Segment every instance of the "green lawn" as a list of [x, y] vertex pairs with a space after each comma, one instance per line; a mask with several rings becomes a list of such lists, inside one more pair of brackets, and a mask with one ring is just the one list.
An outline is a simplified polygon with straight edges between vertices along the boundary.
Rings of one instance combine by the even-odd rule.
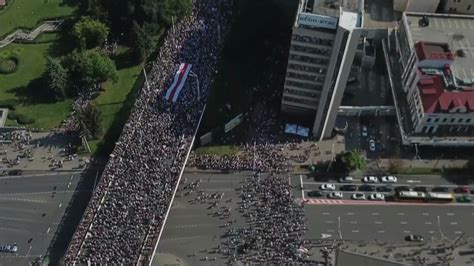
[[73, 6], [65, 4], [63, 0], [7, 0], [8, 5], [4, 10], [0, 11], [0, 37], [1, 37], [19, 27], [28, 28], [35, 28], [42, 18], [53, 18], [70, 16], [77, 9]]
[[[67, 115], [69, 110], [70, 100], [53, 103], [46, 103], [33, 99], [26, 100], [26, 95], [36, 94], [31, 91], [33, 86], [28, 86], [30, 82], [40, 77], [45, 69], [46, 59], [51, 43], [46, 44], [12, 44], [0, 50], [0, 57], [5, 57], [14, 54], [19, 57], [19, 63], [17, 71], [11, 74], [0, 74], [0, 99], [16, 99], [20, 101], [20, 105], [17, 108], [17, 113], [27, 115], [35, 119], [35, 123], [27, 125], [30, 127], [35, 127], [48, 129], [57, 126]], [[15, 125], [15, 121], [8, 121], [7, 125]]]
[[221, 155], [219, 156], [226, 155], [231, 155], [236, 154], [241, 150], [236, 146], [227, 145], [223, 145], [221, 146], [212, 146], [200, 147], [195, 150], [195, 153], [198, 154], [202, 155], [206, 154], [213, 155]]

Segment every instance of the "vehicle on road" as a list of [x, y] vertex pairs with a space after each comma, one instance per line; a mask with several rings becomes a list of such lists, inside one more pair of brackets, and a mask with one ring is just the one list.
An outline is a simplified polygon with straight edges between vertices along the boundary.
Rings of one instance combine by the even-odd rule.
[[459, 196], [461, 197], [457, 197], [456, 200], [457, 202], [464, 203], [468, 203], [472, 202], [472, 198], [468, 196]]
[[363, 125], [361, 128], [362, 136], [367, 137], [368, 135], [368, 131], [367, 126]]
[[376, 147], [375, 146], [375, 142], [372, 138], [369, 142], [369, 147], [370, 151], [375, 151]]
[[339, 182], [342, 183], [352, 183], [354, 181], [353, 177], [349, 176], [345, 176], [347, 177], [343, 177], [339, 178]]
[[377, 186], [376, 189], [376, 191], [381, 192], [390, 192], [392, 191], [392, 187], [386, 186]]
[[396, 192], [405, 191], [411, 191], [412, 189], [408, 186], [397, 186], [396, 188], [395, 186], [395, 190]]
[[326, 197], [333, 199], [342, 199], [343, 197], [343, 193], [339, 192], [333, 192], [327, 195], [329, 196]]
[[359, 187], [359, 191], [364, 191], [368, 192], [375, 191], [375, 186], [365, 185]]
[[405, 238], [406, 241], [415, 242], [423, 242], [424, 240], [424, 239], [421, 235], [411, 234], [409, 236], [408, 234]]
[[373, 193], [369, 195], [368, 199], [370, 200], [381, 201], [385, 200], [385, 196], [383, 194], [379, 193]]
[[449, 188], [445, 187], [434, 187], [432, 190], [432, 192], [449, 192]]
[[310, 197], [320, 197], [324, 196], [324, 193], [322, 191], [318, 190], [313, 190], [315, 191], [311, 191], [306, 194]]
[[468, 187], [458, 187], [453, 190], [455, 194], [456, 193], [461, 194], [466, 193], [470, 193], [470, 191]]
[[336, 188], [337, 187], [333, 184], [322, 184], [320, 187], [321, 190], [330, 191], [334, 191]]
[[396, 183], [397, 181], [397, 177], [393, 176], [382, 176], [381, 178], [381, 182], [386, 183]]
[[365, 194], [363, 193], [354, 193], [353, 195], [352, 193], [351, 199], [354, 200], [365, 200], [366, 198]]
[[428, 191], [429, 190], [425, 187], [421, 186], [417, 186], [416, 188], [415, 186], [413, 190], [419, 192], [423, 192], [427, 193]]
[[18, 247], [16, 243], [12, 244], [14, 245], [0, 245], [0, 252], [15, 253], [18, 251]]
[[10, 170], [9, 172], [8, 170], [8, 175], [13, 176], [19, 176], [23, 174], [23, 171], [21, 170]]
[[362, 182], [367, 183], [378, 183], [378, 181], [377, 177], [373, 176], [365, 176], [362, 180]]
[[395, 200], [397, 201], [418, 202], [426, 202], [447, 203], [452, 202], [454, 198], [452, 194], [450, 193], [440, 193], [428, 192], [428, 193], [413, 191], [398, 191], [395, 195]]
[[353, 185], [344, 185], [339, 188], [342, 191], [355, 191], [357, 190], [357, 186]]

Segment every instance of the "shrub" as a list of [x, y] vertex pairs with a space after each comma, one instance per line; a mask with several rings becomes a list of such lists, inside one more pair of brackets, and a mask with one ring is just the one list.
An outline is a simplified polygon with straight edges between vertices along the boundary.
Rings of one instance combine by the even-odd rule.
[[35, 121], [35, 119], [27, 116], [28, 115], [21, 114], [17, 114], [17, 123], [22, 125], [34, 123]]
[[15, 110], [15, 106], [18, 104], [17, 100], [13, 99], [7, 99], [3, 100], [0, 100], [0, 108], [7, 108], [11, 110]]
[[17, 113], [13, 111], [9, 111], [7, 117], [8, 119], [12, 120], [16, 120], [18, 116], [18, 115]]
[[6, 58], [2, 60], [0, 60], [0, 74], [9, 74], [13, 73], [17, 70], [19, 61], [18, 57], [14, 56], [15, 55], [11, 55]]

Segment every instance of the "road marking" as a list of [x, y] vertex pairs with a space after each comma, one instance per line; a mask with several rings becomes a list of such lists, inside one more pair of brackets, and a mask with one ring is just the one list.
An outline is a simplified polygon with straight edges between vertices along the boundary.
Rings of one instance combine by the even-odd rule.
[[407, 234], [412, 232], [408, 230], [404, 230], [406, 231], [404, 231], [402, 232]]
[[403, 213], [397, 213], [397, 215], [402, 216], [406, 215]]
[[448, 213], [445, 215], [449, 216], [453, 216], [455, 214], [453, 213]]
[[433, 223], [431, 222], [425, 222], [426, 225], [431, 225]]
[[335, 231], [332, 229], [328, 229], [327, 232], [332, 233]]
[[408, 223], [406, 221], [402, 221], [401, 223], [400, 221], [400, 224], [404, 224], [403, 225]]
[[[423, 216], [428, 216], [430, 214], [428, 213], [422, 213]], [[474, 214], [473, 213], [473, 215], [474, 215]]]
[[432, 234], [436, 232], [434, 231], [428, 231], [428, 233]]
[[385, 230], [380, 230], [378, 231], [376, 232], [378, 233], [385, 233]]
[[460, 231], [456, 231], [453, 233], [458, 234], [462, 234], [464, 232]]
[[350, 221], [350, 224], [357, 224], [357, 221]]
[[326, 234], [322, 233], [321, 236], [322, 239], [328, 238], [332, 236], [331, 234]]
[[353, 233], [358, 233], [360, 231], [358, 230], [352, 230]]
[[323, 212], [325, 213], [322, 213], [322, 215], [329, 215], [331, 214], [327, 212]]
[[373, 216], [378, 216], [380, 214], [378, 213], [372, 213]]
[[451, 222], [450, 224], [453, 225], [457, 225], [459, 223], [455, 222]]
[[334, 223], [334, 221], [327, 221], [324, 223], [330, 224]]
[[51, 229], [49, 226], [46, 232], [47, 235], [50, 231]]
[[382, 222], [380, 221], [375, 221], [375, 224], [382, 224]]
[[[346, 214], [348, 215], [354, 215], [354, 213], [350, 212], [348, 213]], [[474, 213], [473, 214], [474, 216]]]

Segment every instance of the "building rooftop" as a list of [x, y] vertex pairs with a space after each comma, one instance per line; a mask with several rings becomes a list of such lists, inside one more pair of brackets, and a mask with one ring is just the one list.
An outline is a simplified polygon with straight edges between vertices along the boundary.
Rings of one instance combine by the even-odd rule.
[[[474, 17], [470, 16], [451, 15], [439, 14], [407, 13], [406, 16], [409, 27], [413, 45], [419, 42], [444, 44], [448, 45], [450, 51], [455, 54], [454, 60], [450, 65], [451, 70], [456, 78], [464, 80], [470, 80], [474, 79], [474, 46]], [[422, 23], [423, 16], [426, 16], [429, 25]], [[440, 47], [430, 46], [427, 51], [431, 49], [437, 49]]]

